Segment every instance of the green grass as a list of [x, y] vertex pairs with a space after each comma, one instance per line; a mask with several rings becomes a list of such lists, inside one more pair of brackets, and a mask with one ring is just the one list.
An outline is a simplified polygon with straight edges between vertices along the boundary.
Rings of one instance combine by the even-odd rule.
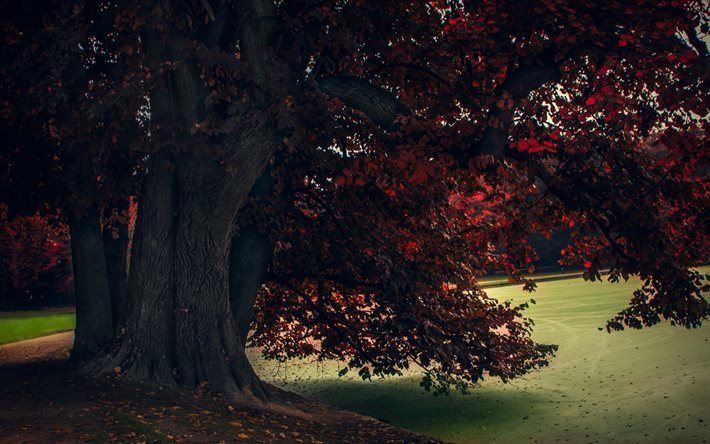
[[[418, 376], [410, 376], [363, 383], [356, 375], [337, 378], [338, 363], [315, 364], [300, 362], [279, 365], [253, 357], [256, 369], [264, 378], [287, 389], [345, 408], [386, 420], [394, 425], [454, 442], [552, 443], [557, 442], [586, 443], [621, 443], [710, 442], [710, 327], [690, 330], [665, 324], [638, 331], [627, 331], [610, 334], [597, 330], [613, 315], [625, 306], [639, 281], [617, 284], [584, 282], [581, 278], [540, 283], [537, 292], [532, 295], [538, 302], [526, 312], [537, 322], [534, 337], [537, 341], [559, 344], [560, 350], [549, 367], [506, 384], [493, 380], [486, 380], [468, 396], [456, 395], [436, 398], [420, 389]], [[489, 289], [489, 294], [501, 299], [527, 300], [531, 296], [523, 293], [516, 286]]]
[[69, 330], [73, 330], [75, 325], [75, 314], [71, 312], [43, 311], [23, 311], [21, 312], [5, 312], [0, 315], [0, 344], [3, 344]]
[[[454, 442], [552, 443], [557, 442], [586, 443], [619, 443], [710, 442], [710, 333], [710, 327], [689, 330], [665, 324], [639, 331], [627, 331], [610, 334], [598, 330], [605, 321], [625, 306], [638, 281], [618, 284], [584, 282], [580, 278], [539, 283], [538, 291], [532, 295], [537, 301], [527, 312], [537, 323], [534, 337], [537, 341], [560, 344], [560, 350], [550, 367], [505, 384], [493, 379], [485, 381], [468, 396], [456, 395], [436, 398], [420, 389], [417, 375], [364, 382], [352, 373], [338, 379], [337, 370], [343, 365], [333, 362], [318, 364], [304, 361], [281, 364], [260, 359], [256, 351], [250, 349], [250, 356], [258, 373], [266, 380], [288, 389], [334, 405], [386, 420], [394, 425]], [[40, 312], [0, 313], [0, 344], [74, 328], [74, 313]], [[500, 299], [510, 298], [520, 302], [531, 298], [516, 287], [489, 288], [488, 293]]]

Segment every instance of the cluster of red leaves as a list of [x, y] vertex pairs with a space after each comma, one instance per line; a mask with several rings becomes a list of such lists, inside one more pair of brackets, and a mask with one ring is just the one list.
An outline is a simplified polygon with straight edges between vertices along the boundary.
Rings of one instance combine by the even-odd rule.
[[58, 297], [66, 298], [72, 287], [71, 261], [67, 226], [56, 221], [37, 215], [8, 218], [5, 206], [0, 208], [0, 251], [4, 252], [0, 258], [0, 303], [5, 307], [27, 306], [51, 303]]
[[[318, 74], [340, 73], [369, 78], [396, 93], [416, 114], [399, 120], [397, 133], [385, 134], [335, 101], [336, 120], [319, 122], [322, 133], [285, 160], [279, 178], [289, 197], [270, 203], [261, 219], [277, 244], [272, 280], [262, 292], [253, 342], [275, 357], [314, 355], [347, 360], [365, 376], [396, 373], [413, 361], [425, 367], [435, 382], [462, 384], [480, 379], [485, 372], [506, 378], [545, 364], [551, 348], [530, 342], [529, 324], [519, 309], [487, 298], [476, 284], [476, 277], [489, 270], [504, 270], [522, 282], [517, 270], [530, 268], [536, 254], [526, 241], [533, 232], [550, 236], [555, 229], [572, 229], [573, 244], [564, 250], [565, 264], [586, 266], [588, 278], [599, 278], [599, 268], [610, 267], [612, 280], [638, 273], [646, 281], [627, 309], [607, 325], [611, 329], [652, 325], [665, 317], [688, 327], [697, 325], [710, 314], [701, 277], [687, 268], [708, 259], [706, 130], [706, 98], [707, 60], [683, 40], [707, 12], [696, 2], [589, 2], [546, 1], [535, 4], [507, 1], [461, 5], [437, 1], [430, 10], [361, 2], [327, 7], [320, 2], [289, 9], [295, 2], [285, 2], [283, 12], [298, 36], [294, 54], [317, 59], [313, 68]], [[466, 170], [458, 168], [461, 150], [472, 149], [490, 124], [486, 110], [514, 108], [514, 96], [496, 93], [521, 65], [549, 60], [560, 66], [562, 80], [525, 96], [516, 107], [506, 163], [493, 162], [484, 157], [471, 159]]]
[[322, 358], [345, 359], [365, 377], [398, 373], [413, 362], [427, 369], [428, 383], [443, 391], [452, 382], [460, 386], [480, 380], [485, 373], [506, 379], [547, 363], [547, 355], [553, 348], [533, 343], [529, 337], [531, 323], [522, 317], [522, 308], [490, 299], [477, 286], [474, 277], [492, 269], [517, 270], [521, 256], [515, 248], [524, 249], [524, 234], [520, 246], [501, 247], [506, 240], [500, 233], [506, 230], [496, 213], [507, 209], [505, 197], [489, 189], [468, 199], [452, 194], [450, 199], [431, 200], [431, 189], [406, 180], [390, 194], [370, 182], [361, 186], [321, 185], [314, 179], [307, 184], [301, 183], [286, 221], [273, 234], [278, 237], [272, 280], [262, 292], [253, 343], [263, 347], [267, 355], [276, 357], [316, 355]]

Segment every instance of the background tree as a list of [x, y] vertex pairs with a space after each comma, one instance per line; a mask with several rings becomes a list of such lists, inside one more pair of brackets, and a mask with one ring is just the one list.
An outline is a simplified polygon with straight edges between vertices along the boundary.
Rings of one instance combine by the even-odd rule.
[[54, 218], [41, 217], [37, 215], [9, 218], [6, 205], [0, 205], [0, 249], [4, 252], [0, 260], [0, 308], [7, 309], [23, 308], [71, 303], [71, 263], [67, 228]]
[[124, 288], [127, 268], [127, 200], [139, 175], [139, 162], [133, 149], [142, 145], [144, 131], [139, 128], [137, 112], [146, 99], [130, 85], [136, 70], [121, 63], [120, 43], [113, 35], [113, 10], [106, 4], [68, 5], [64, 3], [3, 2], [2, 90], [3, 180], [6, 185], [0, 198], [12, 214], [62, 215], [71, 233], [75, 299], [77, 310], [76, 338], [71, 358], [78, 362], [86, 361], [107, 344], [127, 315], [128, 304]]

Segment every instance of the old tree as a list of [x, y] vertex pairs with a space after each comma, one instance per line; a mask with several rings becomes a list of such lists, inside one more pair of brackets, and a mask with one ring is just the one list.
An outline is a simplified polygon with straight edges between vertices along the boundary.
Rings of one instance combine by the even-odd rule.
[[[708, 259], [707, 105], [708, 53], [704, 40], [709, 12], [703, 2], [687, 0], [519, 1], [222, 0], [69, 2], [2, 1], [1, 117], [3, 202], [15, 213], [60, 214], [70, 224], [78, 317], [73, 360], [92, 375], [117, 373], [127, 380], [190, 388], [203, 383], [232, 395], [270, 399], [269, 391], [254, 373], [244, 353], [247, 343], [258, 345], [271, 357], [315, 356], [344, 359], [363, 376], [396, 374], [414, 362], [425, 370], [424, 386], [443, 390], [477, 381], [487, 374], [506, 379], [546, 364], [555, 347], [532, 342], [524, 307], [487, 298], [476, 279], [489, 270], [503, 270], [530, 289], [518, 270], [530, 268], [536, 255], [527, 238], [564, 228], [572, 231], [572, 242], [562, 253], [565, 264], [585, 266], [587, 278], [600, 279], [599, 268], [608, 267], [612, 281], [639, 275], [643, 282], [626, 309], [606, 325], [610, 330], [656, 324], [664, 319], [687, 327], [699, 326], [710, 313], [701, 276], [689, 268]], [[128, 255], [128, 200], [137, 202], [138, 213]]]

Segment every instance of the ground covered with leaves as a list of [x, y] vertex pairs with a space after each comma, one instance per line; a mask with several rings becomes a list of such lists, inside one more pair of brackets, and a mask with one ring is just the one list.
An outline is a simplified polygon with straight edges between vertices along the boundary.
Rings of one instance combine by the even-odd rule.
[[[57, 341], [34, 344], [24, 340], [26, 346], [4, 351], [0, 363], [0, 442], [138, 442], [153, 443], [184, 442], [301, 442], [308, 443], [409, 442], [428, 443], [436, 440], [395, 428], [375, 419], [336, 409], [293, 395], [284, 394], [284, 406], [273, 408], [248, 408], [239, 406], [221, 396], [205, 390], [177, 393], [168, 393], [140, 387], [128, 387], [113, 380], [90, 380], [74, 377], [66, 366], [67, 348], [56, 349]], [[20, 351], [45, 348], [50, 353], [40, 356]]]

